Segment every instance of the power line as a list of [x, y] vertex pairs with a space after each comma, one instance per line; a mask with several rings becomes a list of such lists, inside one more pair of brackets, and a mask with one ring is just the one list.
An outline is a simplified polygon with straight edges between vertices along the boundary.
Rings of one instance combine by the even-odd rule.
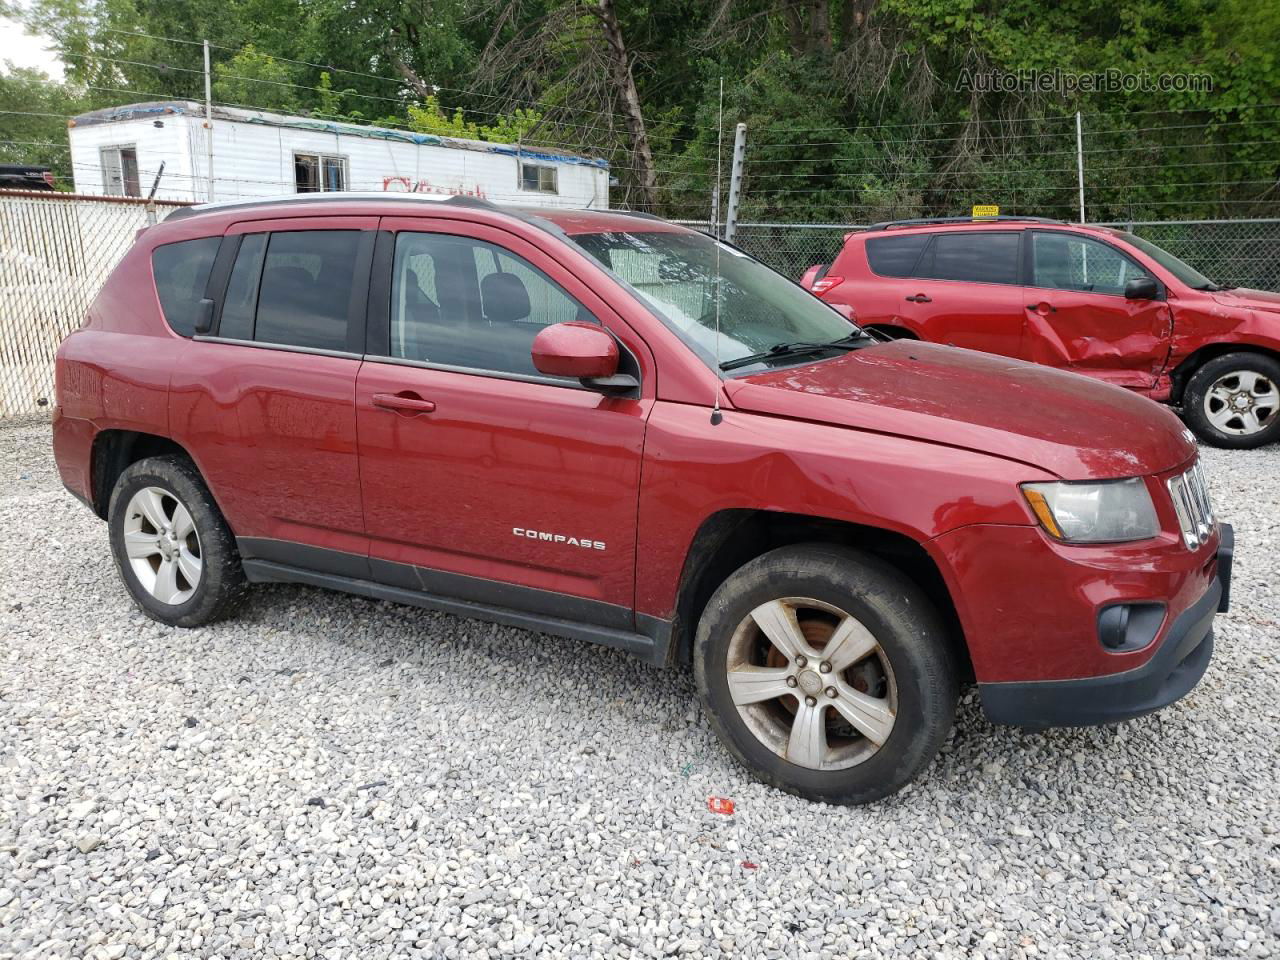
[[[401, 79], [280, 56], [254, 48], [254, 52], [271, 60], [312, 68], [336, 74], [342, 74], [391, 83], [403, 87], [408, 85]], [[505, 102], [519, 102], [559, 110], [566, 109], [565, 105], [531, 98], [518, 98], [514, 100], [502, 96], [441, 86], [436, 84], [428, 84], [434, 92], [444, 91], [470, 97], [478, 97]], [[104, 31], [114, 33], [196, 46], [202, 45], [202, 41], [194, 41], [114, 28], [102, 27]], [[246, 47], [237, 48], [226, 45], [210, 42], [210, 47], [236, 54], [243, 53]], [[627, 120], [627, 115], [609, 111], [591, 111], [590, 113]], [[654, 124], [653, 119], [641, 117], [646, 124]]]

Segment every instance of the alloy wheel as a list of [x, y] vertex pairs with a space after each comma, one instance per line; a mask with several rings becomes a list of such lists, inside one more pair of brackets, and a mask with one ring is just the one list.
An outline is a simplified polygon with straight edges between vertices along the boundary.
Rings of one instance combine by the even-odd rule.
[[758, 606], [739, 624], [729, 642], [726, 667], [730, 694], [742, 720], [761, 743], [791, 763], [815, 770], [837, 770], [855, 766], [875, 754], [891, 735], [897, 714], [897, 687], [888, 658], [873, 634], [857, 618], [833, 605], [809, 598], [781, 598]]
[[189, 510], [171, 491], [155, 486], [148, 486], [137, 491], [127, 504], [123, 527], [123, 542], [132, 572], [145, 590], [161, 603], [179, 605], [190, 599], [199, 585], [203, 571], [199, 536]]
[[1280, 389], [1269, 376], [1249, 370], [1228, 371], [1218, 378], [1204, 395], [1203, 406], [1205, 415], [1211, 425], [1223, 433], [1238, 436], [1248, 436], [1265, 430], [1280, 413]]

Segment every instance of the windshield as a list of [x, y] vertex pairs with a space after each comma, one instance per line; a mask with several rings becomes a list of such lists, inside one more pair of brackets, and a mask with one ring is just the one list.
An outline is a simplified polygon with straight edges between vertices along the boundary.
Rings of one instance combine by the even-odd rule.
[[1129, 243], [1149, 256], [1171, 273], [1184, 284], [1194, 289], [1220, 289], [1211, 280], [1177, 257], [1153, 243], [1133, 234], [1128, 234], [1124, 237]]
[[[730, 361], [768, 351], [780, 345], [801, 341], [822, 344], [843, 340], [862, 333], [857, 326], [802, 288], [737, 249], [699, 233], [641, 230], [572, 235], [571, 240], [632, 287], [665, 323], [713, 370]], [[741, 367], [754, 372], [780, 365], [812, 362], [822, 351], [801, 356], [784, 352]], [[719, 304], [719, 332], [717, 337], [717, 292]]]

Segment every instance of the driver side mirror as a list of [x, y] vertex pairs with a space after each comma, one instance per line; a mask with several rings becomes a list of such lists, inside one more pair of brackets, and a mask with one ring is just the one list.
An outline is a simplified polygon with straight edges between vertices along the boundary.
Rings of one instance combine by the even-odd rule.
[[1147, 277], [1140, 277], [1129, 280], [1126, 284], [1124, 290], [1125, 298], [1131, 300], [1153, 300], [1157, 298], [1159, 292], [1157, 283], [1154, 279]]
[[551, 376], [576, 378], [586, 387], [606, 393], [626, 393], [639, 385], [635, 378], [618, 372], [620, 356], [617, 341], [599, 325], [574, 321], [554, 324], [543, 328], [534, 338], [531, 349], [533, 365], [541, 373]]

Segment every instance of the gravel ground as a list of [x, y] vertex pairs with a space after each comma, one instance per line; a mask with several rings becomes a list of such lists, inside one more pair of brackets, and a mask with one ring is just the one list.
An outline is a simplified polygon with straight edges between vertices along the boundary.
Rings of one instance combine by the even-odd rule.
[[[686, 675], [653, 670], [614, 651], [462, 619], [294, 586], [259, 587], [239, 619], [201, 630], [169, 630], [138, 615], [115, 576], [103, 525], [59, 487], [45, 422], [0, 428], [0, 910], [0, 958], [523, 956], [1013, 957], [1274, 956], [1280, 944], [1280, 671], [1275, 650], [1280, 609], [1280, 451], [1204, 454], [1220, 511], [1238, 530], [1233, 613], [1219, 620], [1219, 651], [1202, 686], [1174, 709], [1114, 728], [1029, 734], [989, 725], [969, 694], [944, 753], [917, 784], [878, 806], [852, 810], [807, 803], [756, 784], [713, 742]], [[734, 800], [731, 817], [708, 811], [710, 795]]]

